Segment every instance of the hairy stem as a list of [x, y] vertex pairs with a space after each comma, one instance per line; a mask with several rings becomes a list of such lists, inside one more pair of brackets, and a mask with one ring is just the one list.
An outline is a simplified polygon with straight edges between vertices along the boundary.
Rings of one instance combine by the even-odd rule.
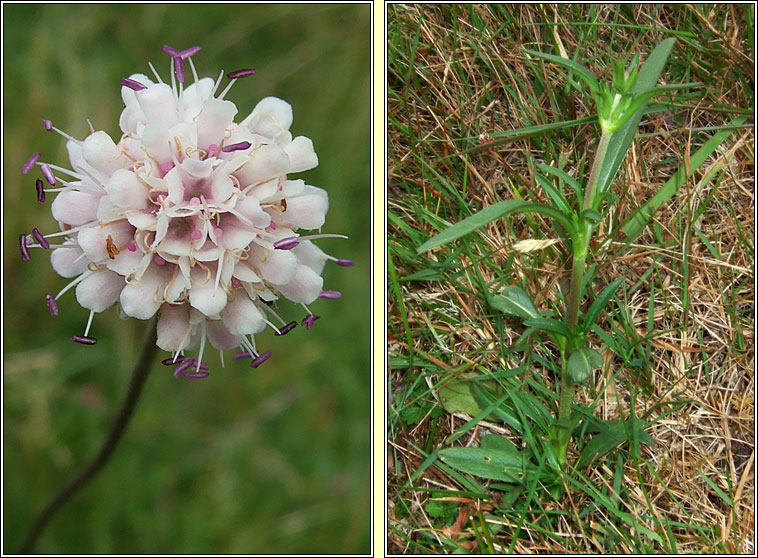
[[93, 478], [106, 463], [120, 440], [132, 415], [141, 392], [153, 363], [154, 357], [157, 352], [156, 339], [156, 320], [152, 319], [148, 327], [148, 331], [140, 354], [132, 374], [126, 397], [99, 451], [87, 466], [67, 485], [55, 495], [37, 517], [20, 549], [18, 554], [29, 554], [33, 548], [36, 541], [58, 509], [73, 495]]
[[583, 210], [591, 209], [596, 195], [597, 182], [600, 169], [603, 163], [611, 137], [613, 132], [603, 131], [600, 139], [589, 177], [584, 200]]
[[[587, 254], [593, 229], [592, 225], [586, 223], [573, 248], [572, 274], [567, 302], [566, 322], [569, 329], [574, 330], [578, 324], [578, 317], [582, 296], [582, 282], [584, 274]], [[606, 155], [612, 133], [603, 131], [598, 146], [591, 170], [586, 189], [583, 210], [591, 209], [595, 200], [599, 173]], [[560, 404], [558, 417], [559, 422], [566, 423], [570, 418], [574, 395], [574, 384], [567, 370], [567, 363], [573, 347], [567, 342], [562, 365]]]

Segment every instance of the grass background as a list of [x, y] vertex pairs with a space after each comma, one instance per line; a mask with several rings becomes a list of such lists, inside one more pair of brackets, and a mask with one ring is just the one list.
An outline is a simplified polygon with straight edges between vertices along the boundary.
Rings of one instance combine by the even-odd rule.
[[[751, 5], [391, 5], [388, 9], [388, 251], [389, 273], [388, 548], [390, 553], [754, 553], [754, 229], [754, 121], [736, 129], [663, 206], [626, 253], [618, 244], [618, 229], [638, 206], [652, 197], [707, 139], [736, 117], [754, 115], [754, 11]], [[525, 57], [521, 47], [573, 57], [605, 80], [616, 56], [645, 55], [669, 36], [678, 38], [662, 77], [664, 83], [699, 82], [703, 87], [660, 99], [664, 110], [644, 117], [637, 137], [613, 187], [615, 210], [602, 223], [598, 242], [592, 246], [596, 293], [618, 277], [626, 281], [590, 343], [603, 350], [606, 366], [578, 390], [578, 402], [593, 418], [662, 417], [648, 428], [652, 446], [630, 438], [609, 454], [566, 475], [563, 495], [551, 497], [538, 490], [510, 499], [504, 486], [457, 472], [435, 458], [441, 447], [479, 445], [483, 434], [494, 433], [534, 451], [534, 440], [519, 436], [494, 415], [472, 421], [472, 413], [446, 412], [441, 390], [461, 376], [477, 376], [513, 400], [556, 408], [554, 378], [548, 370], [553, 347], [544, 343], [529, 350], [513, 347], [523, 328], [490, 309], [483, 291], [496, 292], [509, 283], [525, 287], [541, 310], [563, 311], [555, 290], [565, 291], [570, 272], [561, 245], [520, 255], [510, 248], [519, 240], [548, 238], [552, 230], [538, 217], [502, 219], [461, 240], [418, 256], [415, 248], [448, 225], [502, 199], [521, 198], [549, 202], [534, 180], [536, 163], [553, 164], [585, 183], [600, 133], [596, 124], [565, 128], [501, 144], [492, 142], [512, 130], [592, 116], [595, 102], [566, 87], [566, 70]]]
[[[330, 254], [355, 260], [354, 269], [326, 266], [324, 287], [344, 292], [339, 301], [318, 301], [311, 308], [322, 317], [310, 333], [301, 328], [285, 337], [258, 336], [258, 345], [274, 351], [273, 357], [257, 371], [229, 360], [222, 371], [213, 352], [205, 352], [214, 373], [205, 382], [175, 381], [169, 367], [155, 366], [125, 437], [105, 470], [58, 513], [35, 547], [41, 553], [368, 553], [370, 540], [370, 313], [370, 6], [302, 5], [4, 5], [3, 317], [4, 552], [14, 552], [41, 506], [96, 452], [124, 393], [146, 324], [118, 318], [116, 308], [96, 316], [91, 333], [100, 340], [94, 348], [70, 343], [69, 336], [82, 333], [87, 317], [70, 292], [59, 301], [61, 316], [51, 319], [44, 300], [45, 292], [57, 293], [68, 281], [54, 274], [46, 254], [34, 249], [31, 262], [21, 264], [17, 236], [35, 226], [48, 233], [56, 227], [47, 205], [37, 206], [32, 175], [21, 176], [20, 167], [32, 151], [42, 151], [44, 160], [67, 166], [64, 140], [43, 130], [42, 117], [78, 138], [88, 134], [86, 119], [118, 139], [118, 117], [122, 108], [119, 80], [136, 71], [149, 74], [148, 59], [166, 80], [169, 63], [160, 46], [203, 46], [194, 59], [200, 75], [216, 78], [219, 71], [255, 66], [257, 75], [237, 83], [226, 98], [236, 102], [242, 119], [263, 96], [276, 95], [293, 104], [293, 133], [312, 138], [321, 164], [302, 177], [329, 192], [332, 205], [323, 231], [349, 234], [349, 241], [328, 240], [318, 243]], [[303, 309], [281, 305], [285, 319], [299, 319]]]

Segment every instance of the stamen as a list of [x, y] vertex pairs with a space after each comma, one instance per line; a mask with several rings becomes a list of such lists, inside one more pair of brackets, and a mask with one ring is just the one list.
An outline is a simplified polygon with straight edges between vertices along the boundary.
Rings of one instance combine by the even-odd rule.
[[176, 367], [173, 374], [175, 378], [179, 378], [182, 374], [184, 372], [190, 368], [194, 363], [195, 359], [186, 358], [180, 362]]
[[256, 368], [261, 364], [271, 357], [273, 351], [269, 350], [264, 353], [260, 354], [259, 356], [252, 360], [251, 365], [252, 368]]
[[160, 76], [155, 69], [151, 62], [148, 62], [148, 64], [156, 79], [159, 83], [163, 83], [163, 82]]
[[22, 261], [30, 261], [30, 256], [28, 251], [27, 240], [27, 235], [22, 233], [19, 237], [19, 241], [20, 249], [22, 257]]
[[146, 90], [148, 87], [136, 81], [129, 78], [123, 78], [121, 81], [121, 85], [129, 88], [135, 91]]
[[87, 324], [85, 329], [84, 336], [87, 337], [91, 326], [95, 311], [91, 311], [89, 315]]
[[26, 175], [38, 161], [41, 155], [40, 152], [34, 152], [25, 163], [22, 168], [22, 174]]
[[296, 327], [297, 326], [297, 322], [296, 321], [292, 321], [287, 324], [281, 328], [280, 327], [279, 331], [274, 333], [275, 336], [281, 336], [286, 334]]
[[337, 291], [323, 291], [319, 294], [319, 298], [324, 299], [334, 299], [339, 298], [342, 296], [341, 292]]
[[44, 203], [45, 201], [45, 193], [42, 180], [38, 178], [35, 183], [37, 194], [38, 203]]
[[43, 174], [47, 181], [51, 185], [55, 185], [56, 179], [49, 165], [45, 163], [41, 165], [41, 169]]
[[46, 130], [50, 132], [53, 128], [51, 120], [45, 119], [43, 119], [42, 122]]
[[127, 248], [130, 252], [134, 252], [137, 250], [137, 246], [136, 242], [132, 241], [131, 241], [127, 244]]
[[232, 356], [232, 360], [236, 361], [245, 358], [251, 358], [252, 354], [249, 352], [242, 352], [236, 354]]
[[58, 316], [59, 314], [57, 303], [55, 299], [50, 292], [46, 296], [47, 302], [51, 316]]
[[35, 226], [32, 232], [33, 237], [35, 238], [43, 249], [50, 249], [50, 244], [39, 231]]
[[227, 152], [231, 152], [241, 150], [245, 150], [251, 147], [250, 142], [245, 141], [234, 144], [226, 145], [220, 151]]
[[71, 340], [78, 343], [89, 345], [94, 345], [97, 343], [97, 339], [91, 337], [75, 335], [71, 337]]
[[163, 52], [171, 56], [171, 57], [175, 57], [180, 55], [180, 52], [176, 49], [168, 45], [164, 45], [162, 48]]
[[289, 250], [294, 248], [299, 245], [300, 242], [298, 237], [293, 236], [291, 237], [287, 237], [278, 241], [273, 244], [273, 247], [278, 250]]
[[208, 147], [208, 156], [214, 155], [219, 149], [218, 145], [214, 144], [210, 144]]
[[300, 324], [306, 328], [306, 330], [311, 330], [313, 326], [315, 321], [320, 318], [320, 316], [312, 314], [303, 319], [302, 323]]
[[196, 379], [200, 379], [205, 378], [209, 376], [209, 373], [205, 372], [191, 372], [193, 373], [188, 373], [184, 374], [184, 377], [187, 378]]
[[164, 365], [169, 366], [177, 364], [177, 362], [182, 362], [184, 359], [184, 357], [179, 357], [179, 360], [175, 360], [175, 358], [171, 357], [164, 360], [160, 362]]
[[256, 71], [255, 69], [240, 69], [240, 70], [229, 72], [226, 77], [229, 79], [237, 79], [251, 75], [255, 75]]
[[177, 53], [177, 55], [183, 59], [186, 59], [192, 56], [198, 52], [201, 48], [200, 46], [194, 46]]
[[174, 59], [174, 65], [177, 78], [180, 84], [183, 84], [185, 80], [185, 74], [183, 58], [177, 55]]
[[338, 265], [344, 267], [352, 267], [354, 266], [354, 262], [352, 260], [346, 259], [338, 259], [334, 262]]

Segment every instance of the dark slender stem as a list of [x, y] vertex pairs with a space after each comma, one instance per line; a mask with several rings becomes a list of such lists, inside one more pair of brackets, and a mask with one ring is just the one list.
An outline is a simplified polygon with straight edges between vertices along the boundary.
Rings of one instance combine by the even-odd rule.
[[132, 374], [126, 397], [99, 452], [85, 468], [67, 485], [54, 496], [36, 519], [19, 551], [19, 554], [30, 554], [37, 539], [42, 533], [55, 512], [73, 495], [93, 478], [106, 463], [123, 435], [134, 410], [158, 349], [156, 345], [156, 320], [152, 319], [142, 349]]

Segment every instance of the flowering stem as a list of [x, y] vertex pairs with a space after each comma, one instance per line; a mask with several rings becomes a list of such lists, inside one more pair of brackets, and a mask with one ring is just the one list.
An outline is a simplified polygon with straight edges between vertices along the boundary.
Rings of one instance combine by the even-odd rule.
[[126, 397], [114, 421], [102, 446], [97, 454], [87, 466], [67, 485], [56, 494], [38, 516], [19, 551], [19, 554], [29, 554], [37, 540], [56, 511], [73, 495], [96, 475], [105, 464], [125, 432], [126, 427], [133, 413], [158, 349], [156, 343], [156, 321], [154, 317], [149, 324], [143, 347], [133, 371]]
[[[571, 280], [567, 303], [566, 324], [571, 331], [575, 331], [578, 324], [578, 317], [582, 296], [582, 284], [589, 245], [594, 226], [585, 221], [573, 247], [573, 255]], [[574, 383], [567, 369], [568, 360], [572, 352], [577, 348], [571, 343], [567, 343], [562, 359], [561, 382], [561, 387], [558, 418], [558, 426], [561, 431], [558, 438], [557, 450], [560, 462], [565, 465], [566, 459], [566, 452], [571, 433], [570, 428], [571, 411], [574, 398]], [[612, 133], [604, 130], [601, 136], [586, 188], [583, 210], [592, 209], [595, 200], [599, 173], [606, 155], [608, 146]]]

